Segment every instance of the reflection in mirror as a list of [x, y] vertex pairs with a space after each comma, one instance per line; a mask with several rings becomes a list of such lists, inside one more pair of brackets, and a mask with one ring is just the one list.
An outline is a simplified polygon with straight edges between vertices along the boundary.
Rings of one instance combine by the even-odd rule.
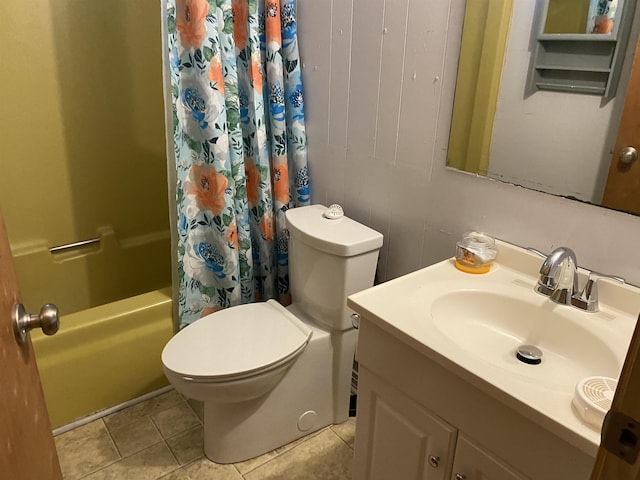
[[[532, 93], [528, 86], [532, 52], [537, 42], [538, 19], [546, 1], [479, 0], [467, 2], [447, 162], [449, 167], [473, 173], [540, 191], [601, 205], [605, 191], [627, 88], [628, 77], [638, 36], [639, 16], [636, 12], [627, 51], [625, 73], [620, 79], [617, 95], [610, 101], [603, 101], [601, 96], [542, 90]], [[640, 213], [640, 207], [617, 206], [613, 208]], [[630, 142], [640, 142], [639, 132]], [[568, 4], [570, 0], [548, 0]], [[640, 197], [639, 188], [635, 188], [634, 196]], [[631, 166], [640, 169], [639, 162]], [[626, 2], [627, 7], [635, 2]], [[633, 176], [640, 178], [638, 171]]]
[[618, 0], [549, 0], [544, 29], [545, 34], [581, 34], [588, 33], [611, 34], [615, 23]]

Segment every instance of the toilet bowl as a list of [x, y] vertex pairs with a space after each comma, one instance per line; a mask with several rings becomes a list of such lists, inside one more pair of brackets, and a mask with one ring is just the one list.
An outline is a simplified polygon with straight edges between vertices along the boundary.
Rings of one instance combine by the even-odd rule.
[[204, 450], [208, 458], [219, 463], [235, 463], [267, 452], [332, 423], [341, 423], [348, 418], [351, 371], [357, 335], [349, 319], [351, 312], [346, 306], [346, 296], [372, 285], [382, 235], [346, 217], [335, 214], [335, 209], [327, 216], [327, 207], [315, 205], [288, 210], [286, 215], [289, 232], [290, 275], [293, 304], [285, 308], [274, 300], [233, 307], [207, 315], [179, 332], [168, 342], [162, 353], [163, 369], [170, 383], [183, 395], [204, 402]]

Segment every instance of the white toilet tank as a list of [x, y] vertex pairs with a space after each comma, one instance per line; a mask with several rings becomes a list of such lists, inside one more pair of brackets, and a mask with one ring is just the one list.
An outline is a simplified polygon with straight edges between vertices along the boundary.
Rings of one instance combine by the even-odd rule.
[[287, 210], [286, 214], [287, 224], [290, 233], [289, 246], [289, 270], [291, 290], [293, 302], [301, 308], [316, 321], [332, 329], [341, 330], [352, 328], [350, 317], [351, 311], [346, 305], [347, 296], [373, 286], [379, 250], [383, 242], [382, 234], [334, 211], [331, 219], [324, 215], [328, 208], [319, 204]]

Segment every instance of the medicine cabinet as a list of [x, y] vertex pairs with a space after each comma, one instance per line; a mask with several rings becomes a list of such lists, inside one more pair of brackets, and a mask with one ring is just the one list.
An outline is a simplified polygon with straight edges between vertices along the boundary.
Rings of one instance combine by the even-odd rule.
[[630, 32], [635, 6], [635, 0], [545, 0], [539, 20], [532, 67], [530, 74], [530, 90], [548, 90], [598, 95], [608, 98], [614, 98]]

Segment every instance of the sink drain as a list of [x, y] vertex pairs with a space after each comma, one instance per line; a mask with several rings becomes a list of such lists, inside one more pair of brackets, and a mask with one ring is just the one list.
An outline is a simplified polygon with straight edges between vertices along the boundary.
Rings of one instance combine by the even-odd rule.
[[531, 345], [521, 345], [516, 351], [516, 358], [522, 362], [528, 364], [533, 365], [537, 365], [541, 363], [542, 359], [543, 353], [538, 347]]

